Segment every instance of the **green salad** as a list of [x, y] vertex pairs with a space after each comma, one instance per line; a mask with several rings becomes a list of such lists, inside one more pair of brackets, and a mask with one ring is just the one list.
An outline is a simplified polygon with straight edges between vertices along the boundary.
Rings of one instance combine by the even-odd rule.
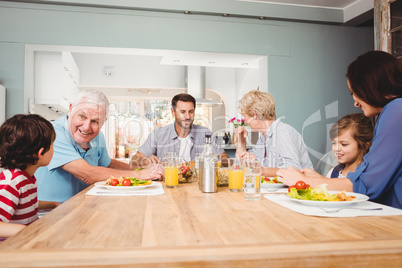
[[283, 184], [279, 181], [278, 181], [277, 177], [271, 179], [267, 177], [261, 176], [260, 175], [261, 181], [261, 183], [268, 183], [279, 184]]
[[328, 184], [323, 184], [311, 189], [310, 187], [307, 189], [297, 189], [294, 187], [290, 188], [288, 195], [293, 198], [302, 200], [323, 201], [340, 201], [337, 196], [337, 194], [330, 194], [327, 189], [326, 186]]

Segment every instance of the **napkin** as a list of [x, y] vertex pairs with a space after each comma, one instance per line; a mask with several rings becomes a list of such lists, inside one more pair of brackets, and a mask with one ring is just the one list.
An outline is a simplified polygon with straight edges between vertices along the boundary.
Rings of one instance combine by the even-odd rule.
[[165, 193], [165, 192], [161, 183], [160, 182], [156, 182], [154, 181], [152, 186], [146, 187], [146, 188], [127, 190], [113, 190], [100, 186], [96, 186], [96, 185], [86, 193], [86, 195], [101, 196], [124, 196], [145, 195], [160, 195]]
[[[289, 209], [302, 214], [311, 216], [328, 217], [347, 217], [370, 216], [383, 216], [402, 215], [402, 210], [391, 207], [373, 202], [367, 201], [362, 202], [353, 204], [348, 209], [348, 205], [337, 212], [333, 213], [329, 213], [318, 207], [310, 206], [302, 204], [290, 199], [287, 195], [283, 194], [277, 194], [273, 193], [271, 194], [265, 194], [264, 197], [269, 200]], [[382, 210], [360, 210], [355, 208], [382, 208]], [[328, 210], [332, 210], [335, 208], [328, 208]]]

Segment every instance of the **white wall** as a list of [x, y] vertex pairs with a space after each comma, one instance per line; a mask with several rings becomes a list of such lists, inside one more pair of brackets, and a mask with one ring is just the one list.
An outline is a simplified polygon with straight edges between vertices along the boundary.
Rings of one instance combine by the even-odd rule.
[[[28, 98], [33, 97], [28, 84], [24, 84], [26, 44], [60, 45], [160, 49], [228, 53], [254, 54], [268, 57], [267, 81], [269, 90], [275, 97], [278, 115], [286, 115], [286, 122], [304, 134], [305, 143], [313, 150], [320, 153], [325, 153], [327, 149], [327, 126], [346, 114], [360, 111], [353, 107], [353, 101], [348, 92], [345, 75], [348, 64], [356, 58], [374, 47], [373, 27], [347, 27], [309, 23], [301, 23], [289, 21], [257, 20], [177, 14], [168, 14], [161, 12], [145, 12], [133, 10], [104, 9], [80, 7], [37, 5], [24, 3], [0, 2], [0, 25], [9, 25], [2, 27], [0, 38], [0, 81], [7, 89], [7, 117], [25, 111]], [[325, 112], [325, 106], [337, 101], [339, 113], [331, 118], [323, 117], [312, 125], [304, 126], [306, 120], [317, 111]], [[234, 100], [228, 105], [237, 106]]]

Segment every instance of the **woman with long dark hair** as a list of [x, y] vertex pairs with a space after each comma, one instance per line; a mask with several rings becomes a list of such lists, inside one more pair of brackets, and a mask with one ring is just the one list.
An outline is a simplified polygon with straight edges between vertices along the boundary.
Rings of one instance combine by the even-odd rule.
[[390, 54], [380, 51], [372, 51], [358, 57], [355, 61], [350, 64], [347, 71], [348, 87], [357, 107], [361, 108], [366, 117], [377, 117], [372, 144], [369, 151], [364, 157], [364, 161], [356, 168], [355, 172], [349, 172], [346, 178], [328, 179], [311, 170], [297, 170], [293, 168], [278, 171], [278, 175], [282, 177], [282, 182], [288, 185], [292, 185], [297, 181], [302, 180], [314, 187], [325, 182], [329, 190], [347, 190], [368, 195], [371, 201], [380, 203], [402, 209], [402, 63]]

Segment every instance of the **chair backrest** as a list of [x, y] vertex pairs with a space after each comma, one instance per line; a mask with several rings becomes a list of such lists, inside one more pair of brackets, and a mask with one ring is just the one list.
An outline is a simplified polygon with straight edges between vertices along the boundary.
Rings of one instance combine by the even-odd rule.
[[316, 164], [314, 168], [315, 171], [324, 176], [326, 176], [329, 170], [339, 163], [338, 162], [337, 159], [332, 151], [333, 150], [329, 151], [316, 163]]

